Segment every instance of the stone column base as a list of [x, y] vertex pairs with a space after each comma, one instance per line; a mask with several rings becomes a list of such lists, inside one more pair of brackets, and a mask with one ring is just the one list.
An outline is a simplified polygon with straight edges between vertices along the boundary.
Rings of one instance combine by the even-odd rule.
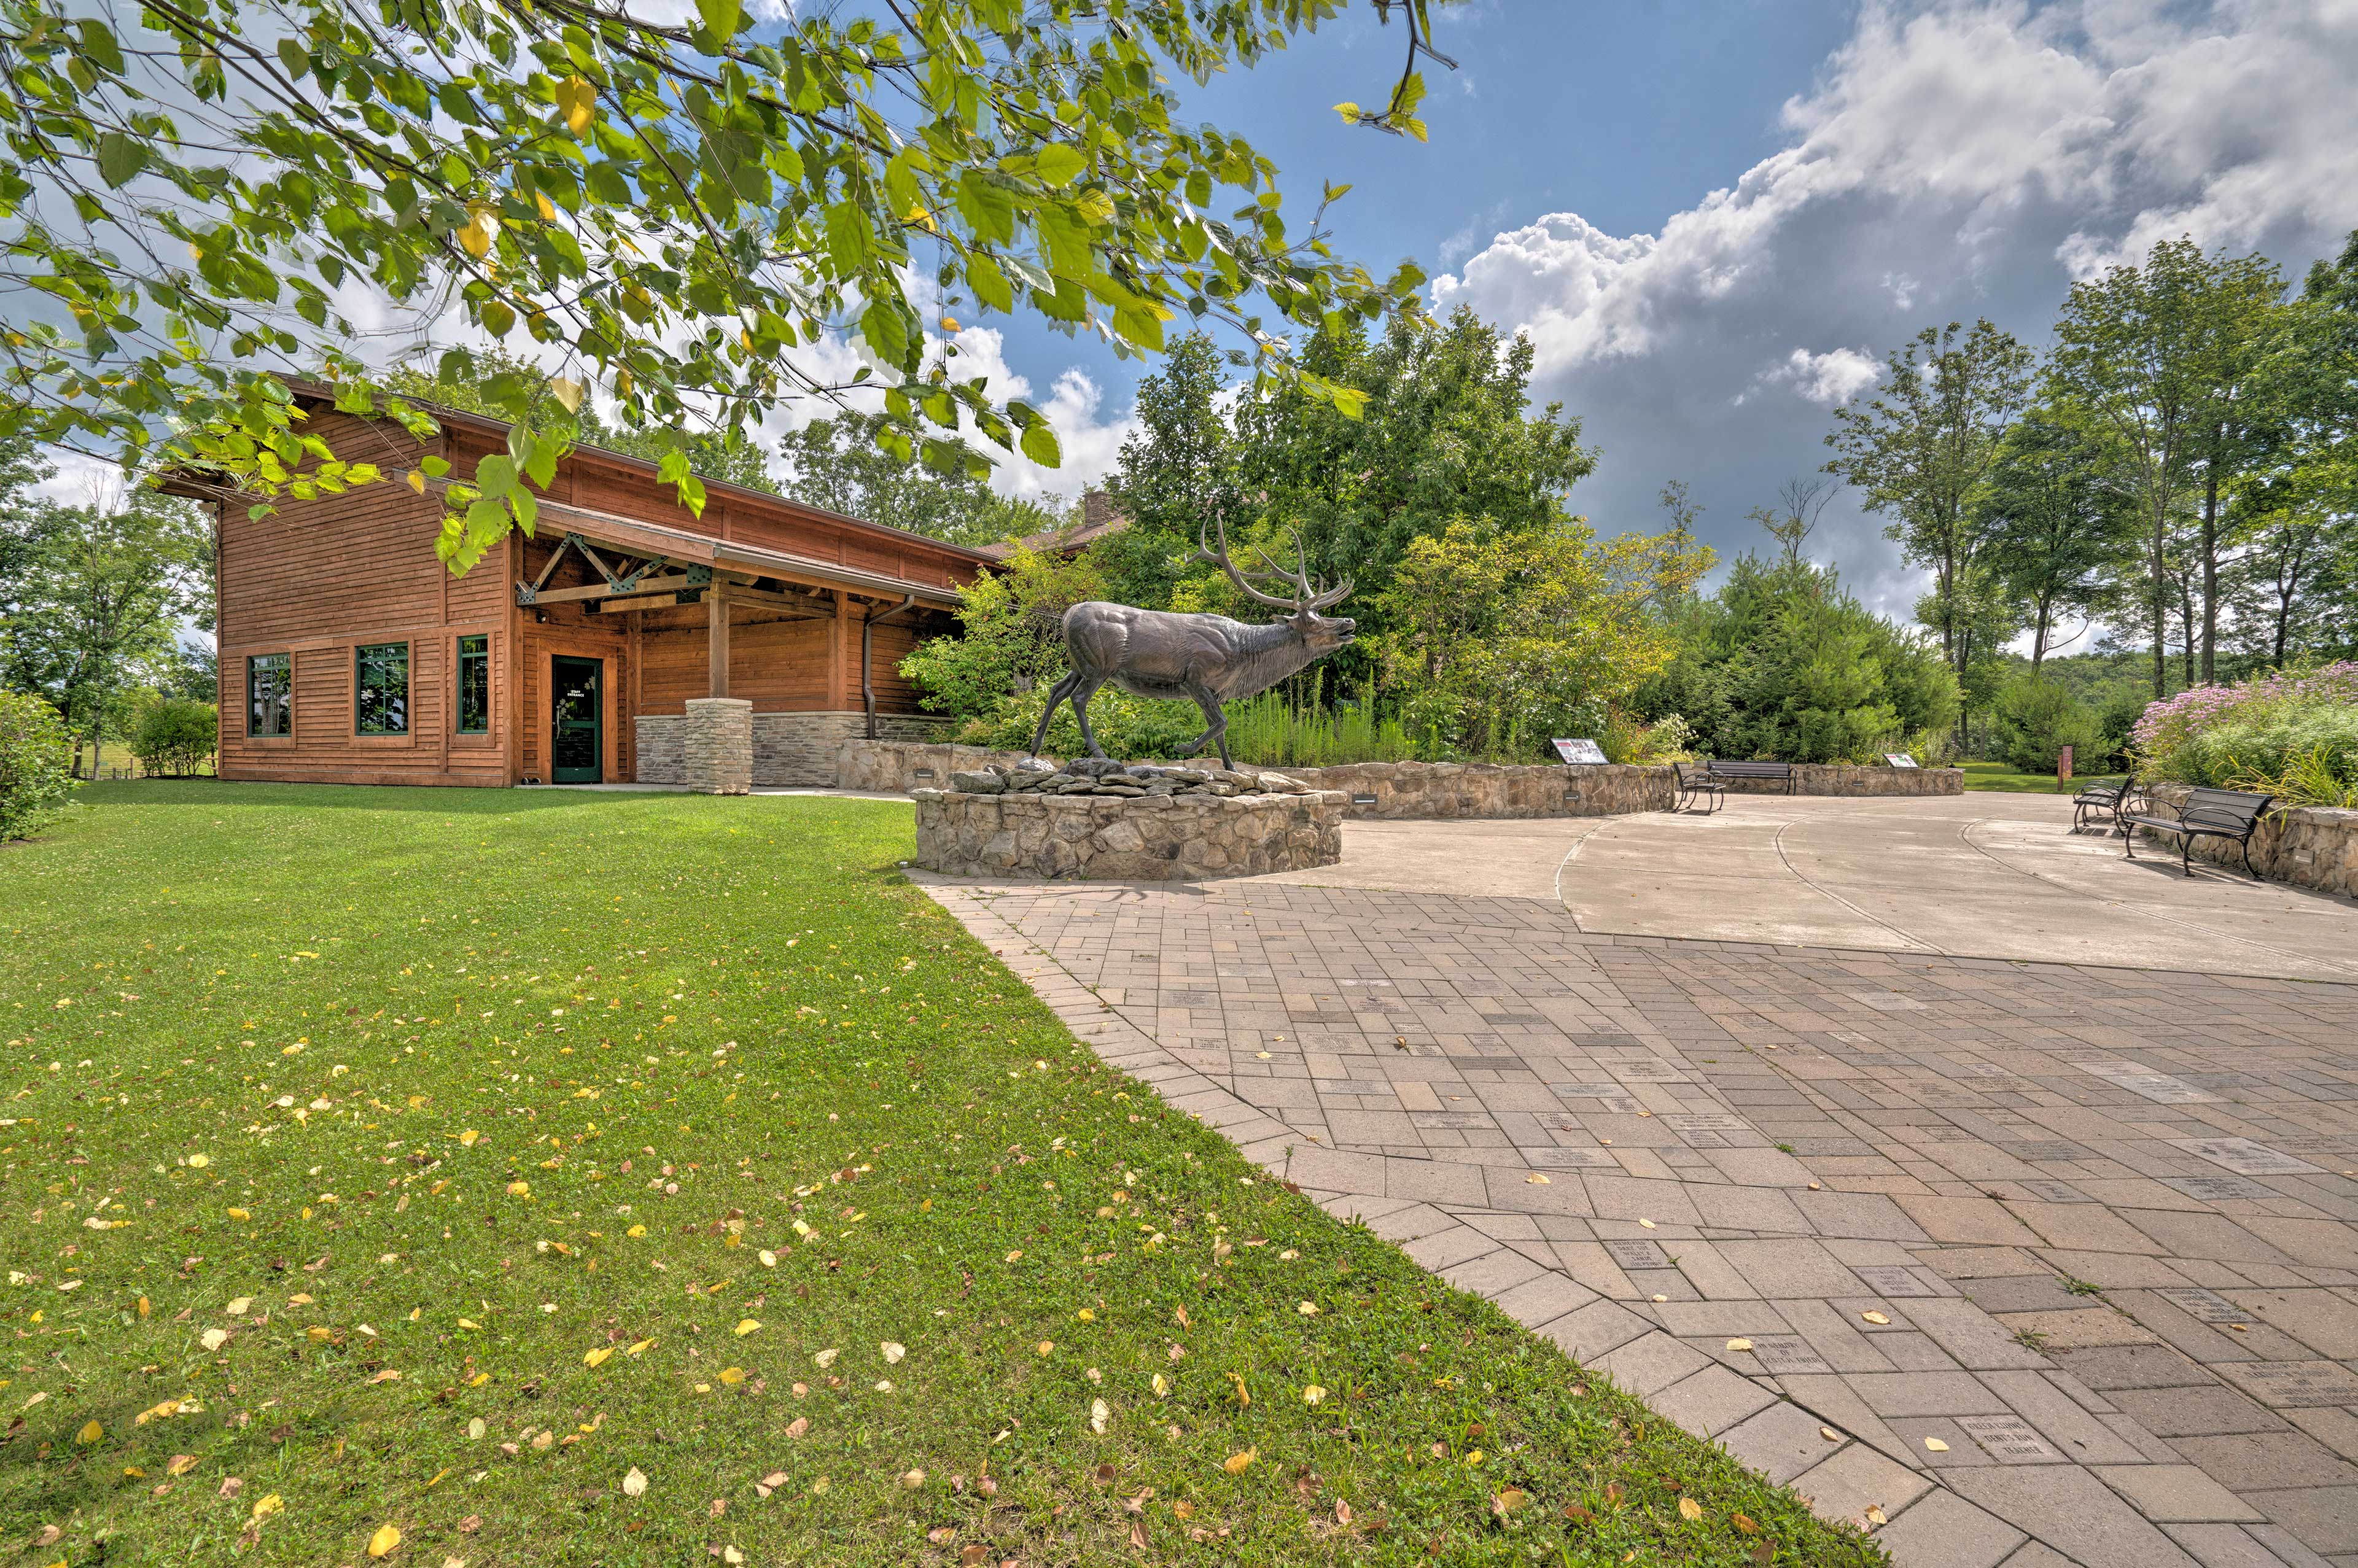
[[750, 700], [731, 698], [687, 699], [683, 730], [684, 782], [691, 791], [719, 795], [745, 795], [752, 790], [753, 752], [752, 706]]

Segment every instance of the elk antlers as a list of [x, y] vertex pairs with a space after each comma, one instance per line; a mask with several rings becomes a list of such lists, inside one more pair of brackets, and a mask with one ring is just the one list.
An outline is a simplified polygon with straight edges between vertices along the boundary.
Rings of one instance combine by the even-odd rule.
[[[1287, 528], [1295, 548], [1298, 567], [1290, 572], [1278, 566], [1260, 546], [1253, 548], [1266, 570], [1243, 572], [1230, 560], [1224, 523], [1216, 517], [1210, 525], [1219, 532], [1219, 547], [1214, 550], [1199, 526], [1199, 549], [1188, 563], [1207, 562], [1219, 566], [1240, 591], [1258, 602], [1294, 613], [1314, 612], [1333, 607], [1350, 592], [1354, 584], [1349, 579], [1331, 589], [1310, 579], [1299, 531]], [[1254, 587], [1254, 580], [1286, 582], [1293, 590], [1291, 599], [1275, 597]]]

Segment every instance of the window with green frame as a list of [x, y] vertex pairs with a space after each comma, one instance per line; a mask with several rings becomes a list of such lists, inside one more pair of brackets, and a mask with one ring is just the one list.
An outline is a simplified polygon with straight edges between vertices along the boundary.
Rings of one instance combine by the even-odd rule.
[[490, 715], [490, 664], [487, 633], [460, 636], [457, 642], [456, 730], [460, 734], [488, 734]]
[[360, 646], [355, 653], [356, 731], [363, 735], [398, 735], [408, 733], [409, 665], [410, 648], [406, 643]]
[[246, 662], [248, 720], [247, 734], [259, 737], [284, 737], [291, 735], [291, 654], [282, 653], [249, 656]]

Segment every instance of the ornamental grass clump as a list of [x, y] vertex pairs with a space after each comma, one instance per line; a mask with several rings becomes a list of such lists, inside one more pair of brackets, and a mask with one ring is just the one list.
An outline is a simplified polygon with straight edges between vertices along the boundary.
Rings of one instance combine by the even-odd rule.
[[2284, 804], [2358, 807], [2358, 662], [2344, 661], [2312, 668], [2283, 670], [2227, 687], [2200, 687], [2149, 706], [2132, 731], [2131, 743], [2142, 779], [2273, 794]]

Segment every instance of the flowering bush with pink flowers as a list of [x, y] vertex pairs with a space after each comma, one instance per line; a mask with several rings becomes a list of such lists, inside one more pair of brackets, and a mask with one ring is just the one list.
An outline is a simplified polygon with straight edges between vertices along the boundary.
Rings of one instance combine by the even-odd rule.
[[2148, 780], [2254, 790], [2277, 795], [2289, 804], [2358, 806], [2358, 662], [2345, 661], [2316, 667], [2288, 669], [2225, 687], [2198, 687], [2148, 707], [2131, 732], [2140, 776]]

